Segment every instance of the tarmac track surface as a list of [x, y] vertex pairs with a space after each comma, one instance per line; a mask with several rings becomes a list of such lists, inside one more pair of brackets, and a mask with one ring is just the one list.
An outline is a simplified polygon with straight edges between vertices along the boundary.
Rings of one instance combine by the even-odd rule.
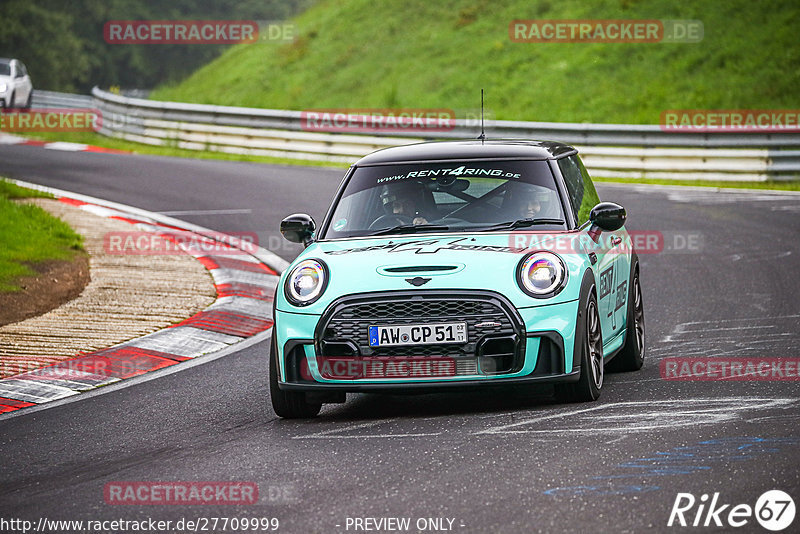
[[[659, 254], [640, 254], [648, 341], [646, 365], [639, 373], [607, 374], [602, 396], [595, 404], [557, 405], [546, 387], [500, 392], [406, 396], [350, 395], [346, 404], [326, 406], [318, 419], [303, 422], [279, 420], [269, 407], [266, 372], [267, 341], [174, 374], [38, 412], [0, 420], [0, 517], [32, 520], [160, 519], [173, 521], [213, 517], [279, 518], [281, 532], [355, 532], [352, 518], [409, 517], [414, 532], [419, 518], [449, 518], [456, 532], [580, 532], [670, 531], [666, 524], [678, 493], [719, 494], [719, 504], [754, 504], [763, 491], [778, 489], [800, 499], [800, 384], [796, 381], [669, 381], [661, 379], [658, 362], [667, 356], [797, 358], [800, 333], [800, 195], [599, 185], [600, 198], [621, 203], [628, 209], [630, 230], [661, 230], [666, 248]], [[223, 232], [258, 232], [261, 244], [290, 260], [300, 250], [281, 243], [276, 227], [284, 215], [308, 211], [320, 221], [344, 171], [337, 170], [153, 157], [59, 152], [26, 146], [0, 146], [0, 174], [161, 212]], [[252, 481], [259, 485], [259, 503], [239, 506], [111, 506], [104, 501], [104, 485], [116, 481]], [[752, 516], [739, 532], [764, 532]], [[698, 509], [696, 504], [685, 516], [690, 523]]]

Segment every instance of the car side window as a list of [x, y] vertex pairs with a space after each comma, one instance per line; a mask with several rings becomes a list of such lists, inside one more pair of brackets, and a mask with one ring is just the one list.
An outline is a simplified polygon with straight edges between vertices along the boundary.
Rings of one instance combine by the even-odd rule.
[[592, 181], [585, 167], [576, 154], [568, 157], [558, 160], [558, 164], [564, 178], [570, 199], [570, 203], [579, 227], [588, 221], [591, 209], [599, 202], [599, 198]]
[[20, 62], [21, 63], [18, 63], [19, 70], [21, 74], [21, 76], [25, 76], [28, 74], [27, 71], [27, 70], [24, 64]]

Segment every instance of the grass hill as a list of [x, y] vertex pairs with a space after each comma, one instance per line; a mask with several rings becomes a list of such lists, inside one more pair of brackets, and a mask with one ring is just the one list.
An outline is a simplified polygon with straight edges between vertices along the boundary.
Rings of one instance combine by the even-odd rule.
[[[321, 2], [294, 19], [300, 35], [292, 44], [239, 44], [177, 85], [158, 88], [152, 95], [153, 99], [285, 109], [340, 107], [426, 107], [462, 110], [478, 108], [480, 88], [486, 88], [486, 109], [498, 119], [533, 120], [566, 122], [657, 123], [664, 109], [796, 108], [800, 105], [800, 4], [793, 0], [754, 2], [747, 0], [558, 0], [434, 1], [330, 0]], [[703, 21], [704, 37], [700, 43], [513, 43], [508, 35], [509, 23], [515, 19], [695, 19]]]

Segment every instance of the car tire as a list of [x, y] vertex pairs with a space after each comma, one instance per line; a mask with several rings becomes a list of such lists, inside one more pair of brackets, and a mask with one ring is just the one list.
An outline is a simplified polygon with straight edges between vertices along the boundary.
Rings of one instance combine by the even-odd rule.
[[32, 89], [29, 93], [28, 97], [24, 106], [24, 109], [28, 110], [31, 108], [32, 102], [32, 96], [33, 92]]
[[277, 346], [275, 336], [273, 331], [269, 361], [269, 383], [272, 408], [279, 417], [290, 419], [312, 418], [317, 416], [321, 409], [321, 403], [308, 403], [306, 399], [306, 394], [302, 392], [286, 391], [281, 391], [278, 385]]
[[9, 100], [6, 106], [7, 109], [13, 109], [15, 106], [15, 93], [12, 92], [12, 93], [9, 98]]
[[588, 402], [598, 400], [604, 380], [604, 367], [602, 347], [602, 334], [600, 328], [600, 315], [593, 285], [585, 306], [579, 315], [576, 327], [576, 344], [575, 357], [580, 359], [581, 365], [579, 380], [573, 383], [557, 384], [555, 390], [557, 400], [564, 402]]
[[625, 343], [618, 353], [609, 364], [609, 371], [620, 372], [638, 371], [643, 366], [645, 351], [645, 324], [641, 286], [639, 278], [639, 267], [637, 262], [633, 270], [633, 274], [629, 288]]

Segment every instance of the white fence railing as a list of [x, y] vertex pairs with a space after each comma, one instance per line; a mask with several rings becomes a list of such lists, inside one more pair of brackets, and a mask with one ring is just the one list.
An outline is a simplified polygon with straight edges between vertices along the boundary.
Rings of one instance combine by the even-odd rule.
[[[479, 135], [479, 126], [473, 121], [457, 120], [453, 130], [408, 137], [303, 131], [302, 112], [154, 101], [117, 95], [95, 88], [92, 92], [92, 101], [87, 105], [85, 97], [35, 91], [33, 104], [54, 106], [60, 100], [68, 107], [95, 107], [102, 112], [102, 134], [147, 144], [230, 153], [340, 162], [351, 162], [375, 149], [412, 143], [434, 138], [469, 139]], [[523, 138], [561, 141], [576, 145], [592, 175], [603, 177], [752, 181], [800, 179], [800, 133], [744, 133], [730, 132], [696, 133], [664, 131], [656, 125], [579, 124], [507, 121], [488, 121], [486, 131], [489, 138]]]
[[94, 107], [94, 99], [90, 96], [56, 92], [39, 90], [38, 89], [33, 92], [32, 106], [38, 108], [90, 108]]

